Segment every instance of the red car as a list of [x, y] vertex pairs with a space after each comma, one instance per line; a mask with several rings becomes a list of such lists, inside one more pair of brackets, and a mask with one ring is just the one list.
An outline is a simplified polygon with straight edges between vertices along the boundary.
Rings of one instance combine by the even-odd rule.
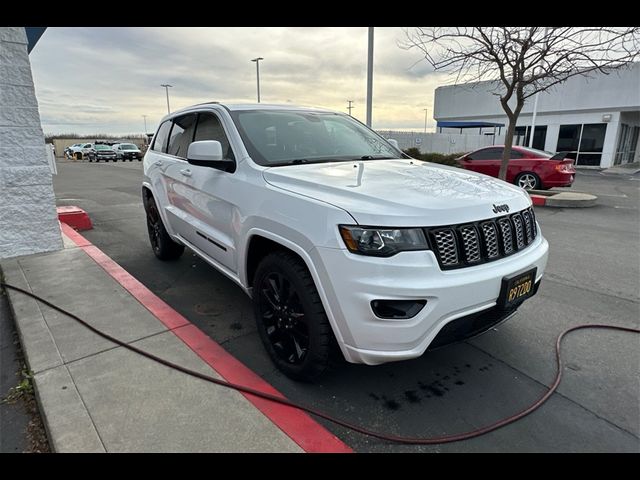
[[[553, 154], [545, 151], [519, 146], [513, 146], [511, 152], [511, 156], [508, 166], [506, 181], [513, 183], [527, 190], [536, 189], [547, 189], [553, 187], [566, 187], [571, 186], [574, 180], [575, 172], [573, 160], [565, 157], [565, 153]], [[491, 176], [498, 177], [503, 151], [503, 146], [492, 146], [476, 150], [457, 159], [463, 168]]]

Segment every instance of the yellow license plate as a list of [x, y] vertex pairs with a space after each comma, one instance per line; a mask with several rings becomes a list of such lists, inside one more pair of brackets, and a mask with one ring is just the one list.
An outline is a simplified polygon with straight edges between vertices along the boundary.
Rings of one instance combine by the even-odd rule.
[[500, 296], [498, 300], [498, 305], [506, 309], [514, 307], [518, 305], [535, 293], [535, 279], [537, 268], [534, 268], [523, 273], [509, 277], [505, 277], [502, 282], [502, 287]]

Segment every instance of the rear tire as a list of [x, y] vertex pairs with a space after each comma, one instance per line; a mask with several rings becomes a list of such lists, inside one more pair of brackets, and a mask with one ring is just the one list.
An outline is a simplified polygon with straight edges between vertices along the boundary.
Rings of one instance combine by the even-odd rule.
[[534, 190], [542, 188], [542, 183], [538, 175], [532, 172], [521, 172], [515, 179], [514, 184], [526, 190]]
[[154, 253], [159, 260], [176, 260], [181, 256], [185, 248], [184, 246], [173, 241], [166, 230], [164, 226], [156, 205], [155, 200], [150, 196], [145, 203], [145, 208], [147, 216], [147, 224], [150, 242]]
[[324, 373], [329, 365], [335, 339], [315, 284], [306, 266], [299, 257], [287, 251], [279, 251], [268, 254], [260, 263], [253, 279], [253, 303], [258, 332], [267, 351], [275, 365], [288, 377], [297, 380], [310, 382], [314, 380]]

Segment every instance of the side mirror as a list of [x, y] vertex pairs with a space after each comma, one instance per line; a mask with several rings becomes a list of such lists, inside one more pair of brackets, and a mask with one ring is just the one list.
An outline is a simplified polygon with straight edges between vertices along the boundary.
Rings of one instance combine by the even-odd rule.
[[191, 162], [192, 160], [195, 161], [210, 162], [223, 160], [223, 155], [221, 143], [218, 141], [197, 141], [191, 143], [188, 148], [187, 155], [187, 160]]
[[397, 149], [400, 150], [399, 144], [397, 140], [389, 138], [390, 139], [387, 139], [388, 142]]
[[223, 153], [221, 143], [218, 141], [210, 140], [193, 142], [189, 145], [187, 153], [187, 160], [191, 165], [210, 167], [215, 168], [229, 172], [235, 171], [235, 161], [223, 158]]

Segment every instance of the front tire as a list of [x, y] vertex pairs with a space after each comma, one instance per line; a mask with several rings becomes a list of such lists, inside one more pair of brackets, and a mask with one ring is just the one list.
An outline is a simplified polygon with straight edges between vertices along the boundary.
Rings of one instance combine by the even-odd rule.
[[153, 252], [161, 260], [175, 260], [179, 258], [184, 251], [184, 246], [173, 241], [166, 230], [159, 213], [154, 199], [151, 196], [145, 204], [145, 208], [147, 216], [147, 224], [149, 237]]
[[333, 339], [333, 334], [320, 298], [312, 278], [306, 266], [300, 258], [289, 252], [279, 251], [267, 255], [260, 263], [256, 271], [253, 282], [253, 303], [258, 331], [265, 347], [275, 365], [286, 375], [294, 380], [313, 381], [323, 373], [329, 365]]
[[542, 188], [542, 183], [538, 175], [532, 172], [523, 172], [518, 175], [515, 180], [514, 183], [518, 186], [526, 190], [534, 190]]

